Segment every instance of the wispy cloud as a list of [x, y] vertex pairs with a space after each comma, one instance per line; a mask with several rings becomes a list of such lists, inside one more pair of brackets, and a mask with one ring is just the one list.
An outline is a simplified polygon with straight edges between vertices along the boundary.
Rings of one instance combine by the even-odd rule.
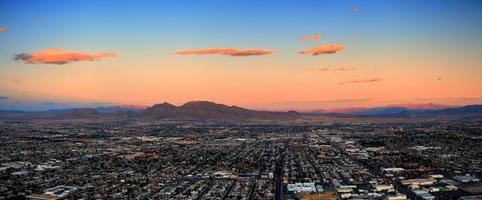
[[317, 41], [321, 38], [321, 34], [319, 32], [318, 34], [312, 35], [305, 35], [301, 38], [301, 42], [310, 41], [316, 42]]
[[357, 7], [351, 9], [353, 10], [350, 11], [355, 12], [359, 12], [360, 10], [360, 8], [355, 8]]
[[103, 59], [103, 58], [116, 57], [116, 53], [110, 52], [101, 53], [97, 54], [91, 54], [87, 53], [77, 52], [68, 51], [60, 49], [47, 49], [42, 51], [30, 54], [26, 53], [23, 53], [15, 55], [14, 59], [18, 61], [22, 61], [27, 64], [64, 64], [81, 61], [97, 61]]
[[3, 100], [9, 99], [8, 98], [8, 96], [0, 96], [0, 101]]
[[327, 45], [323, 45], [316, 47], [308, 49], [301, 51], [297, 52], [300, 54], [309, 54], [313, 55], [326, 54], [333, 54], [344, 49], [345, 48], [343, 45], [333, 44], [329, 44]]
[[357, 79], [348, 81], [340, 82], [337, 84], [344, 85], [342, 84], [355, 83], [369, 83], [382, 81], [384, 79], [378, 78], [372, 78], [368, 79]]
[[240, 50], [232, 48], [211, 48], [207, 49], [187, 50], [178, 51], [174, 54], [181, 55], [202, 55], [215, 54], [231, 56], [255, 56], [266, 55], [274, 53], [275, 52], [271, 50], [257, 49], [252, 49]]
[[0, 27], [0, 32], [6, 32], [8, 29], [5, 27]]
[[357, 70], [357, 67], [337, 67], [333, 68], [327, 67], [305, 67], [304, 70], [307, 71], [336, 71], [340, 72], [351, 71]]

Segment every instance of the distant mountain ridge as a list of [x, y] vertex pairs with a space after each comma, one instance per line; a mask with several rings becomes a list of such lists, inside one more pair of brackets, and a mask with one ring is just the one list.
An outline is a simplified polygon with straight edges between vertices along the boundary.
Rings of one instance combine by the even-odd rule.
[[109, 107], [85, 108], [76, 108], [58, 109], [42, 111], [27, 111], [5, 110], [0, 110], [0, 118], [14, 118], [18, 119], [27, 118], [60, 118], [73, 119], [80, 118], [78, 119], [87, 118], [112, 117], [129, 116], [133, 116], [142, 112], [145, 109], [135, 107], [111, 106]]
[[60, 117], [67, 118], [91, 118], [100, 117], [101, 115], [101, 113], [95, 109], [91, 108], [80, 108], [76, 109], [73, 109], [69, 112], [63, 113], [65, 114], [60, 115]]
[[478, 116], [476, 115], [482, 116], [482, 105], [469, 105], [467, 106], [458, 107], [434, 108], [420, 108], [418, 109], [402, 107], [381, 107], [364, 110], [351, 112], [350, 114], [356, 116], [378, 116], [382, 117], [385, 116], [408, 117], [421, 117], [436, 116], [436, 115], [440, 116], [445, 115], [445, 116], [454, 115], [465, 115]]
[[420, 111], [439, 110], [449, 108], [454, 108], [458, 106], [438, 104], [433, 103], [421, 104], [407, 103], [409, 104], [396, 104], [384, 106], [376, 107], [354, 107], [342, 108], [326, 109], [314, 110], [307, 112], [313, 114], [319, 114], [336, 113], [340, 114], [361, 115], [391, 115], [400, 113], [405, 112], [415, 112]]
[[128, 106], [118, 106], [91, 108], [77, 108], [36, 112], [10, 111], [0, 111], [0, 118], [31, 119], [41, 118], [64, 119], [85, 119], [92, 118], [115, 117], [130, 117], [156, 119], [186, 119], [209, 120], [247, 120], [254, 119], [277, 120], [284, 120], [295, 119], [298, 117], [305, 116], [309, 117], [310, 115], [293, 111], [289, 112], [281, 112], [259, 111], [251, 110], [235, 106], [229, 106], [206, 101], [192, 101], [180, 106], [176, 106], [166, 102], [160, 104], [156, 104], [150, 107], [143, 108]]
[[157, 104], [144, 110], [142, 114], [144, 117], [155, 118], [178, 118], [201, 119], [226, 119], [233, 120], [256, 119], [282, 119], [293, 118], [304, 114], [295, 112], [279, 112], [259, 111], [251, 110], [235, 106], [228, 106], [207, 101], [192, 101], [178, 107], [168, 103]]
[[287, 112], [259, 111], [247, 109], [236, 106], [231, 106], [205, 101], [192, 101], [180, 106], [176, 106], [166, 102], [149, 107], [141, 106], [118, 106], [91, 108], [78, 108], [54, 110], [36, 112], [14, 111], [4, 111], [0, 110], [0, 118], [21, 119], [51, 118], [56, 119], [80, 119], [110, 117], [128, 117], [158, 119], [190, 119], [213, 120], [246, 120], [255, 119], [278, 120], [288, 120], [304, 118], [331, 117], [335, 118], [358, 117], [464, 117], [482, 117], [482, 105], [471, 105], [459, 107], [435, 104], [428, 104], [420, 105], [414, 104], [389, 106], [370, 108], [353, 108], [334, 110], [323, 110], [306, 113], [301, 113], [293, 111]]
[[448, 105], [431, 103], [422, 104], [408, 103], [406, 104], [398, 104], [383, 106], [386, 107], [400, 107], [409, 109], [420, 110], [437, 110], [449, 108], [454, 108], [459, 106]]
[[117, 113], [121, 112], [134, 113], [140, 113], [150, 106], [140, 105], [136, 105], [123, 104], [119, 105], [116, 105], [108, 107], [99, 107], [94, 109], [101, 113]]

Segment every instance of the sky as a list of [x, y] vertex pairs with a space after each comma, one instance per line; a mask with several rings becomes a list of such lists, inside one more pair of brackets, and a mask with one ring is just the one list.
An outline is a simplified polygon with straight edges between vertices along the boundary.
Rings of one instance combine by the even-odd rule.
[[104, 1], [84, 0], [80, 1], [54, 0], [49, 1], [1, 0], [0, 8], [0, 110], [41, 110], [71, 107], [90, 107], [123, 104], [146, 105], [168, 102], [178, 105], [191, 101], [203, 100], [261, 110], [302, 110], [353, 107], [368, 107], [412, 103], [434, 103], [452, 105], [482, 104], [482, 1], [478, 0], [384, 0], [251, 1], [199, 0], [167, 1], [142, 0]]

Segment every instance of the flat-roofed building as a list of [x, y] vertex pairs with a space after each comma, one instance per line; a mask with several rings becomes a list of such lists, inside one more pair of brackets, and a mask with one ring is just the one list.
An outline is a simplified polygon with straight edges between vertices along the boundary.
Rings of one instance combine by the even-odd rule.
[[408, 180], [403, 180], [401, 181], [402, 185], [417, 185], [415, 186], [424, 185], [431, 185], [435, 183], [435, 180], [427, 179], [406, 179]]
[[479, 182], [480, 180], [480, 179], [473, 176], [467, 175], [463, 175], [459, 176], [455, 176], [451, 178], [457, 181], [462, 183], [475, 182]]

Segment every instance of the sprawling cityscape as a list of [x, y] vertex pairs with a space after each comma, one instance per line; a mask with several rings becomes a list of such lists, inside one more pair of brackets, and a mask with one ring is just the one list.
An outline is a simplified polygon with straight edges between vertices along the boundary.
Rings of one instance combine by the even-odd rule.
[[179, 120], [152, 121], [148, 120], [81, 119], [77, 120], [3, 121], [0, 127], [0, 199], [230, 199], [460, 199], [477, 199], [482, 192], [481, 175], [482, 164], [481, 131], [481, 120], [443, 121], [367, 123], [308, 122], [295, 124], [256, 121], [248, 122], [235, 122]]

